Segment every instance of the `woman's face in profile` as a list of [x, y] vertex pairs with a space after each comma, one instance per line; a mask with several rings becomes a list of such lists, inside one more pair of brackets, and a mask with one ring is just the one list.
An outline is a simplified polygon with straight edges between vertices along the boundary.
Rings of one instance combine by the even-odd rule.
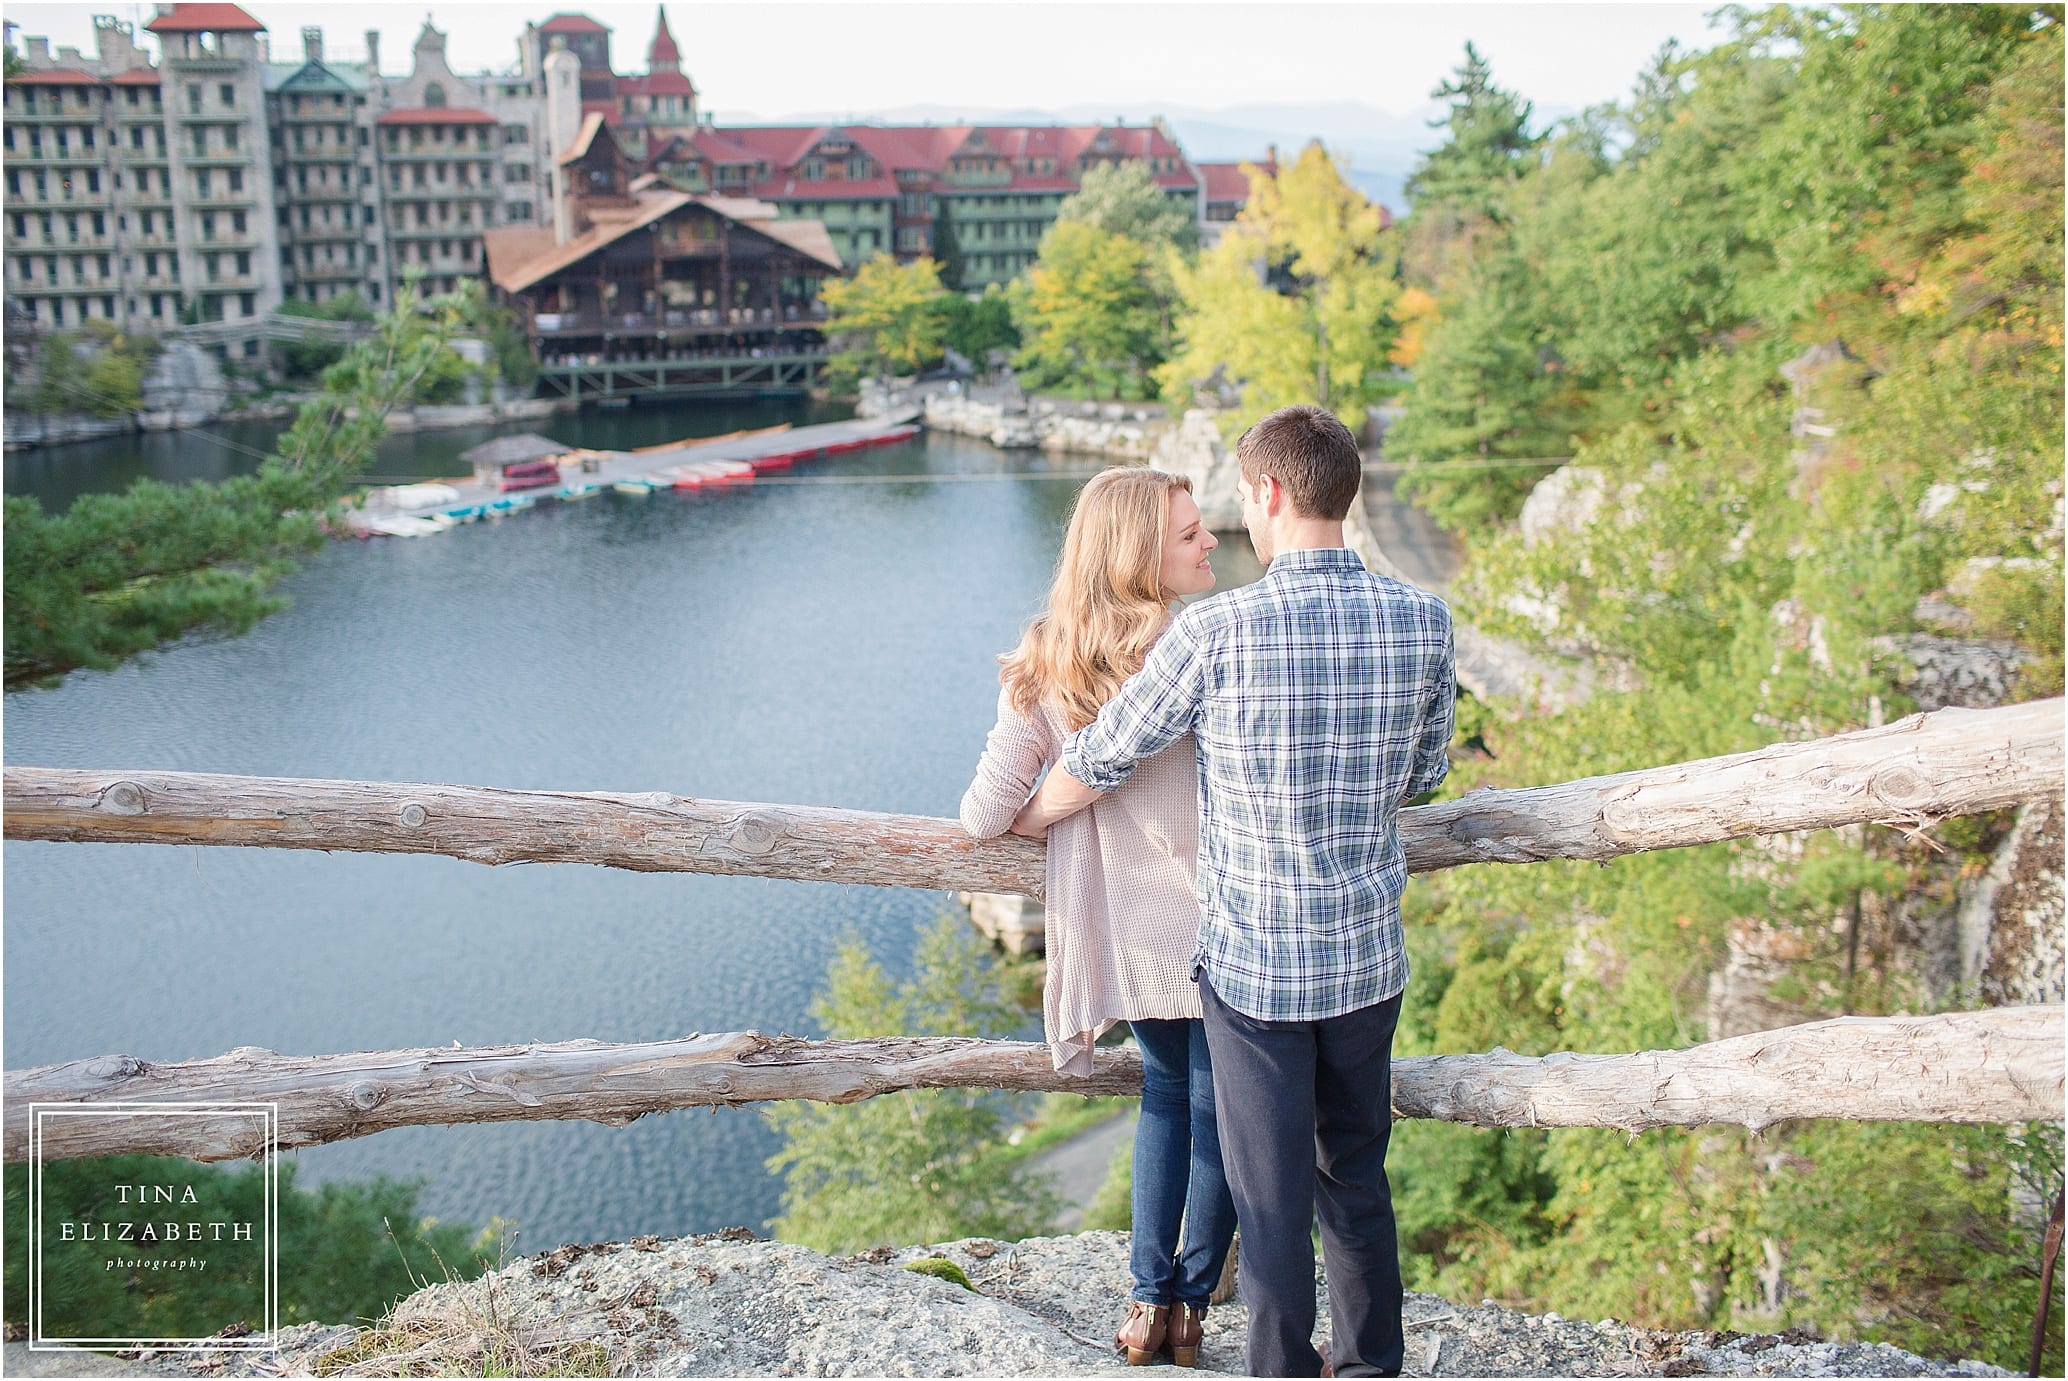
[[1174, 488], [1169, 497], [1170, 511], [1159, 576], [1161, 587], [1166, 596], [1175, 597], [1199, 594], [1211, 589], [1216, 581], [1208, 557], [1218, 544], [1218, 539], [1203, 527], [1198, 506], [1189, 492]]

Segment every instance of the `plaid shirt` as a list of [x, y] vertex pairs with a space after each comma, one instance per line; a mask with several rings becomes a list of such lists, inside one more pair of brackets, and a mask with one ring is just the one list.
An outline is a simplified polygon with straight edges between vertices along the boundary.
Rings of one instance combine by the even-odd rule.
[[1258, 583], [1190, 606], [1176, 617], [1138, 672], [1064, 748], [1061, 764], [1077, 780], [1101, 791], [1119, 787], [1138, 763], [1192, 730], [1198, 743], [1200, 842], [1197, 876], [1202, 915], [1194, 972], [1203, 969], [1225, 1004], [1259, 1021], [1311, 1021], [1338, 1015], [1398, 995], [1409, 976], [1398, 910], [1407, 875], [1395, 817], [1403, 802], [1438, 785], [1447, 773], [1455, 683], [1451, 612], [1439, 596], [1371, 572], [1346, 548], [1282, 552]]

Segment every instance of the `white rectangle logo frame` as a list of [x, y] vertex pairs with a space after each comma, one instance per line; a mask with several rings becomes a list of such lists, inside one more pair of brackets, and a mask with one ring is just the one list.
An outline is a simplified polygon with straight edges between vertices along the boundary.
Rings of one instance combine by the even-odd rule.
[[[278, 1148], [279, 1104], [275, 1102], [162, 1103], [113, 1101], [88, 1103], [31, 1103], [31, 1232], [34, 1244], [30, 1265], [30, 1350], [38, 1352], [157, 1350], [208, 1352], [269, 1352], [278, 1350]], [[263, 1331], [241, 1338], [204, 1337], [191, 1339], [110, 1337], [50, 1338], [43, 1327], [43, 1136], [46, 1119], [54, 1117], [146, 1116], [248, 1116], [264, 1122]]]

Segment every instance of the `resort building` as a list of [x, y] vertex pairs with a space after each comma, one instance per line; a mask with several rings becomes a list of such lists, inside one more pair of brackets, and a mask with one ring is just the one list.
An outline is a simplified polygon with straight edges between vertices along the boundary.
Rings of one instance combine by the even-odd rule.
[[[353, 293], [378, 309], [414, 274], [434, 293], [486, 272], [490, 232], [514, 229], [566, 243], [613, 221], [597, 185], [555, 196], [556, 177], [606, 175], [646, 208], [669, 191], [690, 197], [653, 235], [665, 240], [695, 222], [725, 243], [723, 282], [672, 276], [666, 310], [721, 313], [790, 313], [790, 288], [883, 255], [937, 258], [950, 285], [970, 289], [1008, 281], [1029, 267], [1062, 202], [1097, 165], [1136, 161], [1211, 234], [1240, 210], [1249, 190], [1237, 164], [1192, 164], [1163, 123], [1073, 126], [714, 126], [705, 114], [662, 10], [638, 74], [614, 71], [609, 28], [572, 12], [524, 25], [508, 72], [466, 76], [451, 70], [444, 34], [427, 18], [403, 76], [382, 73], [377, 30], [359, 58], [332, 56], [320, 27], [301, 30], [299, 61], [273, 61], [265, 24], [235, 3], [172, 3], [137, 30], [115, 17], [94, 18], [94, 54], [28, 37], [20, 49], [28, 70], [5, 82], [5, 286], [10, 318], [44, 329], [76, 329], [95, 319], [142, 331], [182, 327], [229, 359], [261, 356], [269, 317], [287, 298], [319, 304]], [[733, 244], [781, 243], [776, 288], [732, 267]], [[558, 64], [566, 128], [550, 125], [548, 77]], [[592, 294], [570, 317], [617, 306]], [[555, 225], [556, 209], [589, 229]]]
[[655, 391], [721, 391], [805, 387], [815, 382], [825, 355], [819, 285], [844, 267], [822, 224], [780, 217], [766, 201], [683, 191], [640, 169], [619, 146], [606, 118], [579, 95], [585, 72], [574, 49], [559, 45], [543, 61], [549, 138], [564, 150], [555, 160], [550, 214], [541, 225], [498, 227], [485, 235], [490, 282], [522, 320], [541, 360], [541, 381], [548, 390], [579, 398], [636, 388]]

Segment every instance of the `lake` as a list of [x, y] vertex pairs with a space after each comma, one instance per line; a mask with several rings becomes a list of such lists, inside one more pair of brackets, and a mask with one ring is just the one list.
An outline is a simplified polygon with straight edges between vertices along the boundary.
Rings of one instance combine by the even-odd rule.
[[[58, 688], [6, 696], [4, 742], [9, 764], [634, 791], [953, 816], [994, 715], [995, 661], [1043, 599], [1069, 502], [1097, 462], [1056, 461], [943, 434], [799, 465], [796, 475], [829, 481], [636, 499], [607, 493], [421, 539], [330, 543], [285, 584], [293, 605], [238, 640], [188, 643], [109, 673], [77, 672]], [[894, 973], [906, 971], [916, 931], [954, 904], [951, 894], [718, 876], [633, 873], [579, 865], [482, 866], [440, 857], [8, 841], [4, 853], [7, 1066], [11, 1069], [118, 1052], [160, 1062], [210, 1057], [246, 1044], [297, 1054], [578, 1039], [647, 1041], [742, 1028], [818, 1035], [807, 1008], [840, 939], [859, 935]], [[778, 1146], [758, 1110], [675, 1112], [616, 1129], [575, 1121], [404, 1129], [293, 1153], [303, 1184], [384, 1174], [426, 1178], [421, 1212], [480, 1224], [496, 1213], [520, 1224], [519, 1248], [763, 1224], [779, 1210], [780, 1185], [761, 1164]], [[216, 478], [252, 467], [274, 429], [248, 425], [10, 455], [6, 484], [55, 506], [135, 477]], [[591, 411], [537, 428], [574, 444], [618, 447], [840, 414], [798, 402]], [[458, 473], [457, 455], [492, 431], [391, 437], [373, 467], [384, 478]], [[1238, 537], [1214, 553], [1222, 589], [1257, 576], [1255, 557]]]

